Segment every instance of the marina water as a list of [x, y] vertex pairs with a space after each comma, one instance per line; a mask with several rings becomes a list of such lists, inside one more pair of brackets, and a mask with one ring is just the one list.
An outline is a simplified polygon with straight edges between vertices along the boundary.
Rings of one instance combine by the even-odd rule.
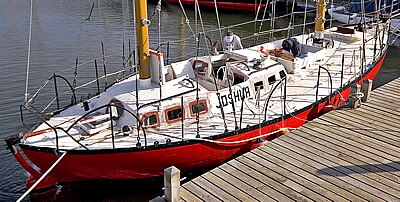
[[[102, 0], [98, 1], [88, 0], [35, 0], [32, 6], [32, 35], [28, 93], [33, 93], [54, 73], [60, 72], [70, 80], [73, 78], [73, 70], [77, 57], [80, 64], [95, 58], [102, 58], [101, 42], [104, 42], [105, 55], [113, 56], [106, 59], [107, 71], [111, 72], [122, 69], [122, 56], [128, 57], [129, 40], [134, 48], [134, 41], [132, 2], [128, 0]], [[26, 191], [25, 182], [28, 174], [16, 161], [6, 148], [3, 139], [7, 136], [27, 131], [20, 120], [19, 106], [23, 103], [25, 91], [30, 20], [30, 1], [1, 0], [0, 5], [0, 93], [0, 138], [3, 143], [0, 146], [0, 201], [15, 201]], [[57, 200], [62, 201], [97, 201], [106, 200], [145, 201], [162, 194], [162, 179], [150, 179], [152, 180], [131, 181], [91, 182], [66, 186], [39, 194], [35, 194], [24, 200], [45, 201]], [[158, 33], [158, 18], [156, 14], [149, 29], [151, 49], [157, 49], [159, 38], [162, 42], [171, 41], [169, 56], [170, 60], [178, 60], [195, 54], [195, 40], [191, 38], [187, 39], [191, 34], [190, 30], [180, 7], [175, 5], [163, 5], [161, 16], [161, 34]], [[396, 55], [400, 49], [395, 47], [391, 47], [383, 66], [376, 78], [374, 87], [379, 86], [399, 76], [400, 70]], [[254, 19], [254, 13], [236, 13], [220, 11], [221, 26], [227, 26]], [[77, 80], [78, 84], [91, 78], [95, 79], [93, 61], [79, 67]], [[203, 10], [202, 16], [206, 30], [214, 30], [218, 28], [216, 16], [212, 10]], [[250, 36], [253, 25], [233, 30], [240, 36]], [[196, 25], [193, 9], [187, 7], [186, 11], [192, 27]], [[90, 92], [96, 91], [95, 85], [81, 92], [80, 96], [84, 96]], [[219, 32], [209, 35], [210, 39], [214, 41], [220, 39]], [[149, 16], [153, 14], [156, 3], [149, 3]], [[26, 116], [27, 126], [31, 126], [34, 117]], [[245, 46], [252, 45], [253, 39], [242, 40]], [[166, 52], [165, 43], [160, 49]], [[98, 59], [98, 63], [102, 68], [102, 60]], [[92, 13], [90, 13], [93, 2], [95, 2]], [[122, 54], [123, 42], [125, 55]], [[104, 87], [104, 81], [100, 86]]]

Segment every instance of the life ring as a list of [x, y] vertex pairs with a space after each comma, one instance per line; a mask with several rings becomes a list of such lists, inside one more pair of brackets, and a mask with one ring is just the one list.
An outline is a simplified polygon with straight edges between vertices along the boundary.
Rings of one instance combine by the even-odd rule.
[[[114, 117], [115, 120], [119, 120], [120, 118], [124, 113], [124, 107], [123, 103], [119, 100], [115, 98], [114, 98], [110, 100], [109, 104], [113, 104], [113, 105], [118, 107], [116, 107], [117, 111], [117, 115], [119, 115]], [[109, 108], [111, 107], [106, 107], [105, 113], [109, 113]]]

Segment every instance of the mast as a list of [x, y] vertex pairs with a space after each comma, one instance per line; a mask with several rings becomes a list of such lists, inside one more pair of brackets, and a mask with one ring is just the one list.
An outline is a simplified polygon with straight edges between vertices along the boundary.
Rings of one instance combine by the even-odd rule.
[[136, 27], [136, 34], [138, 50], [138, 54], [140, 67], [139, 75], [140, 79], [140, 85], [144, 87], [149, 86], [151, 83], [150, 61], [149, 42], [148, 30], [148, 26], [151, 22], [146, 18], [148, 18], [147, 11], [147, 0], [134, 0], [135, 9]]
[[326, 8], [326, 4], [325, 0], [318, 0], [317, 5], [317, 10], [315, 22], [315, 35], [313, 41], [313, 43], [318, 44], [322, 44], [324, 40], [324, 33], [323, 35], [324, 28], [325, 16]]

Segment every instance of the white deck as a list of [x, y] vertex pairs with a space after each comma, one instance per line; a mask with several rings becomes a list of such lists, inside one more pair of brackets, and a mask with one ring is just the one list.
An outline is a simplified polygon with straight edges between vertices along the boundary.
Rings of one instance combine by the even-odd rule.
[[[333, 37], [335, 47], [324, 49], [325, 55], [322, 60], [309, 64], [305, 68], [295, 69], [294, 74], [288, 74], [286, 114], [290, 114], [315, 102], [318, 69], [319, 65], [328, 69], [332, 77], [333, 85], [333, 91], [340, 87], [342, 63], [342, 57], [344, 53], [344, 73], [343, 84], [350, 82], [360, 74], [360, 47], [362, 47], [362, 31], [352, 35], [340, 34], [327, 30], [324, 35]], [[140, 105], [160, 100], [160, 93], [159, 84], [153, 83], [151, 88], [144, 89], [139, 87], [139, 99], [136, 98], [135, 76], [115, 85], [99, 96], [91, 99], [89, 104], [91, 109], [108, 103], [115, 98], [121, 101], [128, 110], [136, 114], [136, 103], [138, 99]], [[216, 108], [218, 101], [215, 89], [210, 89], [214, 84], [207, 81], [204, 77], [190, 78], [196, 88], [196, 81], [199, 81], [199, 99], [207, 99], [208, 113], [200, 115], [199, 133], [200, 137], [207, 137], [223, 133], [225, 129], [223, 120], [220, 111]], [[93, 135], [85, 135], [85, 130], [77, 125], [70, 130], [70, 134], [89, 149], [108, 149], [113, 148], [110, 124]], [[242, 127], [255, 125], [264, 120], [264, 106], [269, 92], [261, 93], [258, 101], [252, 90], [251, 96], [244, 100]], [[161, 144], [165, 144], [167, 139], [173, 141], [181, 141], [182, 133], [182, 124], [179, 120], [177, 123], [171, 124], [161, 123], [159, 127], [146, 129], [147, 145], [153, 145], [156, 140]], [[133, 119], [129, 119], [130, 114], [124, 113], [113, 127], [114, 133], [115, 148], [121, 148], [136, 147], [138, 133], [135, 127], [129, 136], [123, 136], [121, 130], [122, 125], [130, 125]], [[48, 121], [51, 125], [66, 128], [85, 113], [81, 103], [64, 111], [59, 115]], [[195, 117], [190, 116], [188, 103], [196, 100], [196, 89], [192, 92], [183, 95], [185, 108], [184, 135], [185, 139], [195, 138], [197, 134], [197, 126]], [[183, 80], [184, 76], [164, 83], [161, 90], [162, 98], [166, 98], [186, 92], [194, 89], [189, 82]], [[38, 135], [27, 138], [23, 144], [54, 148], [56, 140], [54, 132], [50, 130]], [[277, 89], [273, 95], [268, 107], [267, 119], [271, 119], [281, 117], [283, 112], [281, 90]], [[160, 111], [160, 116], [164, 116], [163, 110], [175, 106], [181, 106], [181, 96], [158, 103], [152, 104], [139, 110], [140, 116], [149, 111]], [[249, 65], [254, 58], [262, 58], [265, 54], [260, 52], [260, 46], [267, 47], [278, 47], [282, 40], [234, 52], [238, 54], [247, 56]], [[64, 150], [77, 149], [84, 149], [62, 131], [58, 130], [59, 148]], [[328, 75], [325, 71], [321, 71], [318, 99], [328, 96], [330, 92]], [[260, 72], [269, 70], [257, 71], [251, 67], [250, 71], [239, 67], [239, 72], [249, 76], [249, 80], [231, 87], [233, 92], [246, 86], [251, 86], [250, 79]], [[224, 106], [227, 128], [230, 132], [235, 129], [234, 115], [231, 104]], [[371, 40], [365, 44], [366, 65], [371, 64], [374, 58], [374, 46], [375, 40]], [[235, 103], [236, 120], [239, 125], [241, 100]], [[369, 29], [364, 37], [368, 39], [373, 37], [375, 29]], [[38, 131], [49, 128], [46, 124], [42, 124], [34, 131]], [[219, 90], [222, 95], [230, 93], [227, 87]], [[381, 44], [377, 39], [376, 56], [380, 51]], [[145, 143], [142, 131], [140, 134], [140, 142], [143, 147]], [[297, 36], [299, 42], [309, 36]], [[272, 60], [266, 59], [267, 64], [277, 64]]]

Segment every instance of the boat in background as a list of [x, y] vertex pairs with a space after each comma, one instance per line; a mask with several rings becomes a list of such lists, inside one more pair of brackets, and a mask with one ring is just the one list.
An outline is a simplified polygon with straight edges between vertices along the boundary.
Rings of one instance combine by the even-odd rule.
[[[363, 7], [361, 0], [351, 0], [349, 6], [337, 6], [331, 5], [328, 9], [328, 14], [335, 20], [344, 24], [353, 25], [360, 23], [363, 23], [363, 15], [365, 15], [365, 22], [370, 23], [377, 20], [376, 18], [383, 15], [389, 15], [391, 22], [391, 32], [396, 33], [399, 31], [400, 25], [400, 19], [397, 17], [399, 13], [400, 5], [398, 1], [394, 1], [392, 0], [376, 2], [377, 1], [367, 1]], [[379, 8], [377, 12], [376, 8]], [[375, 5], [377, 3], [380, 5]]]
[[[275, 1], [273, 2], [268, 0], [260, 1], [254, 0], [256, 1], [246, 0], [224, 0], [220, 1], [216, 1], [217, 8], [223, 10], [239, 11], [252, 12], [257, 12], [259, 8], [262, 13], [266, 7], [269, 14], [271, 13], [273, 4], [275, 4], [277, 14], [286, 14], [292, 12], [293, 1]], [[163, 0], [164, 2], [168, 3], [181, 4], [187, 6], [195, 6], [195, 0]], [[206, 8], [212, 9], [216, 8], [213, 0], [198, 0], [199, 6]], [[294, 6], [295, 11], [297, 11], [297, 4], [295, 1]]]
[[[28, 132], [10, 136], [5, 140], [8, 148], [17, 160], [31, 175], [27, 180], [28, 190], [45, 188], [60, 184], [94, 180], [140, 179], [161, 176], [165, 168], [175, 166], [183, 172], [206, 167], [216, 166], [262, 145], [337, 107], [345, 106], [348, 98], [361, 99], [361, 93], [357, 90], [364, 80], [373, 80], [386, 57], [389, 22], [385, 20], [371, 24], [360, 31], [353, 27], [324, 29], [326, 1], [319, 0], [315, 22], [315, 31], [252, 46], [244, 49], [234, 50], [229, 46], [215, 55], [198, 55], [170, 64], [164, 64], [164, 54], [149, 48], [148, 28], [151, 23], [147, 15], [147, 1], [134, 1], [139, 64], [126, 65], [132, 71], [121, 71], [125, 77], [110, 85], [100, 94], [100, 89], [91, 97], [77, 102], [75, 78], [72, 84], [63, 76], [54, 73], [34, 94], [26, 93], [23, 108], [40, 118], [40, 122]], [[55, 96], [41, 109], [35, 105], [35, 101], [52, 81], [55, 87]], [[61, 106], [60, 95], [69, 95], [66, 107]], [[57, 87], [63, 82], [68, 90], [60, 94]], [[290, 33], [291, 27], [271, 31]], [[108, 76], [98, 77], [96, 64], [96, 80], [88, 82], [93, 83]], [[21, 149], [33, 166], [22, 156]], [[49, 111], [51, 106], [56, 107], [55, 111]], [[264, 34], [270, 34], [271, 30], [266, 30]], [[197, 32], [193, 37], [200, 36]]]

